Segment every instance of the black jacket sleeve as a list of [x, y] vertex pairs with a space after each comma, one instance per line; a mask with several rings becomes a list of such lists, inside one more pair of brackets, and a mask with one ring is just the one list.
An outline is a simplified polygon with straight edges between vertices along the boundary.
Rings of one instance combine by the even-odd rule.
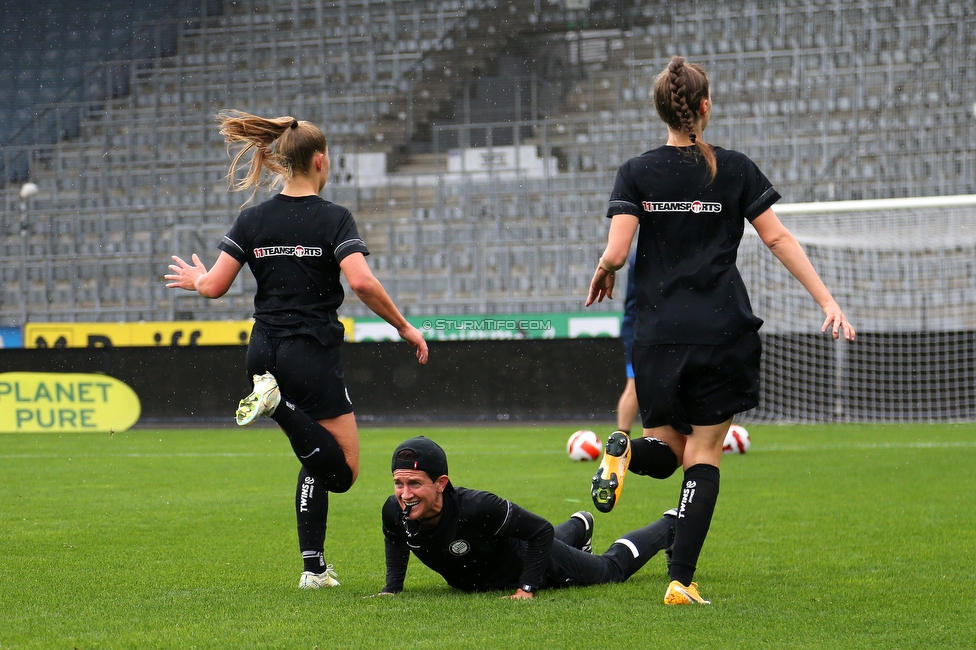
[[520, 586], [528, 585], [533, 590], [541, 586], [548, 563], [554, 536], [553, 526], [545, 519], [513, 503], [511, 503], [511, 514], [499, 534], [523, 540], [527, 543], [525, 548], [523, 560], [523, 571], [520, 580]]
[[408, 565], [410, 552], [406, 543], [386, 536], [385, 543], [386, 569], [386, 583], [383, 589], [383, 593], [400, 593], [403, 589], [404, 581]]
[[384, 505], [382, 512], [382, 522], [385, 541], [386, 575], [386, 584], [382, 592], [389, 593], [398, 593], [402, 591], [410, 554], [402, 528], [398, 525], [399, 509], [395, 497], [390, 497]]

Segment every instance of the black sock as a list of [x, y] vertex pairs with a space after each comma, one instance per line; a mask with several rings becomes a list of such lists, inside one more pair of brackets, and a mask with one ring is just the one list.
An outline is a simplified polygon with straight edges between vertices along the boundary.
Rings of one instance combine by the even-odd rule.
[[302, 550], [303, 564], [303, 571], [318, 574], [322, 574], [325, 570], [326, 564], [324, 560], [324, 555], [323, 551], [308, 550]]
[[675, 535], [669, 572], [672, 580], [677, 580], [687, 586], [692, 582], [699, 555], [707, 535], [719, 492], [719, 471], [717, 467], [705, 464], [697, 464], [685, 471], [675, 528]]
[[315, 479], [304, 466], [299, 473], [295, 501], [299, 544], [304, 564], [304, 571], [310, 571], [317, 574], [325, 571], [324, 547], [327, 525], [329, 498], [327, 489], [318, 485]]
[[679, 466], [677, 457], [667, 444], [657, 438], [647, 437], [642, 437], [631, 440], [631, 459], [627, 470], [639, 475], [650, 476], [654, 478], [663, 479], [670, 477]]
[[347, 465], [343, 451], [331, 433], [302, 411], [283, 398], [271, 418], [279, 424], [286, 434], [298, 459], [309, 472], [328, 491], [339, 493], [348, 491], [353, 482], [352, 470]]

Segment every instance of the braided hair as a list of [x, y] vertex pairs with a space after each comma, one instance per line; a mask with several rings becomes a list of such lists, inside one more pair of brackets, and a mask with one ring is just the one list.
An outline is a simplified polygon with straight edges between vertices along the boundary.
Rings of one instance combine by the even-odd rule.
[[715, 178], [717, 172], [716, 161], [713, 147], [702, 139], [702, 116], [700, 112], [701, 101], [709, 98], [709, 77], [699, 65], [687, 62], [684, 57], [673, 56], [668, 65], [657, 77], [652, 92], [652, 98], [658, 114], [670, 130], [686, 134], [708, 165], [711, 181]]

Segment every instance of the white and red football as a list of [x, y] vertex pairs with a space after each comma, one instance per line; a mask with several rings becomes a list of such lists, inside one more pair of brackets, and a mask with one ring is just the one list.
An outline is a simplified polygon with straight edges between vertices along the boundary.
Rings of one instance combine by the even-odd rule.
[[751, 445], [751, 440], [748, 431], [740, 425], [733, 424], [730, 427], [723, 444], [723, 453], [738, 453], [743, 454], [747, 452]]
[[595, 432], [588, 430], [578, 430], [569, 437], [567, 444], [567, 453], [572, 460], [579, 461], [592, 461], [599, 458], [602, 450], [601, 441]]

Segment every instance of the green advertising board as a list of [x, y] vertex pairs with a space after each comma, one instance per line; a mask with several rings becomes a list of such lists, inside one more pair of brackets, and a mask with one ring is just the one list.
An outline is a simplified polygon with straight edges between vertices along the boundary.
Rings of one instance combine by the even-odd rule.
[[[427, 340], [492, 340], [619, 337], [622, 314], [617, 312], [604, 312], [595, 314], [565, 313], [537, 314], [467, 315], [412, 316], [406, 319], [421, 331]], [[382, 319], [374, 318], [356, 318], [346, 322], [346, 339], [352, 341], [372, 341], [399, 340], [396, 330]]]

